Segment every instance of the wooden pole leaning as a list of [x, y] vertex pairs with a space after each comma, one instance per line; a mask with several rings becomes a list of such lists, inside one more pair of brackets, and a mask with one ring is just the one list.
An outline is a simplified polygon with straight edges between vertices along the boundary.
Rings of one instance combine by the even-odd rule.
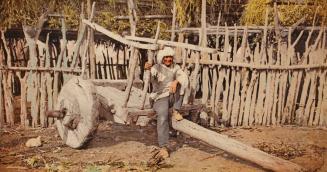
[[[141, 101], [142, 99], [141, 108], [142, 109], [144, 109], [145, 101], [148, 89], [151, 76], [151, 74], [150, 70], [146, 70], [148, 71], [145, 71], [144, 76], [144, 87], [142, 92], [142, 96]], [[153, 62], [154, 52], [150, 50], [148, 52], [148, 62], [152, 67]], [[156, 34], [155, 36], [155, 40], [158, 40], [160, 31], [160, 21], [158, 21], [157, 26]]]

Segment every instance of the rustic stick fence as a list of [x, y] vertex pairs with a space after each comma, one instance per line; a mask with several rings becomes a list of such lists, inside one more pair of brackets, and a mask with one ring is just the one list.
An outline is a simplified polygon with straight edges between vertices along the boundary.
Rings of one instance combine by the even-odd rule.
[[[25, 40], [16, 40], [5, 37], [5, 32], [1, 30], [0, 63], [0, 127], [17, 123], [25, 127], [46, 127], [54, 121], [45, 117], [46, 110], [54, 108], [61, 86], [74, 75], [80, 75], [84, 72], [89, 78], [119, 80], [129, 78], [125, 101], [127, 101], [132, 79], [139, 76], [148, 77], [142, 70], [143, 64], [147, 58], [151, 58], [160, 45], [176, 47], [176, 60], [190, 76], [190, 85], [186, 93], [184, 103], [190, 104], [195, 103], [195, 99], [201, 99], [201, 103], [206, 105], [210, 109], [211, 125], [238, 126], [269, 125], [282, 125], [291, 124], [305, 126], [327, 126], [327, 105], [326, 64], [327, 52], [326, 45], [327, 37], [326, 28], [320, 27], [296, 28], [280, 29], [266, 25], [261, 27], [257, 27], [252, 31], [253, 27], [220, 25], [220, 16], [218, 20], [218, 25], [209, 29], [204, 25], [196, 30], [200, 37], [199, 45], [187, 44], [188, 39], [184, 34], [187, 29], [178, 33], [178, 42], [174, 42], [175, 36], [171, 37], [171, 41], [159, 40], [157, 35], [155, 39], [136, 37], [135, 32], [136, 26], [132, 28], [132, 36], [121, 37], [92, 22], [93, 6], [88, 20], [81, 18], [81, 27], [73, 48], [68, 48], [69, 42], [66, 38], [66, 32], [64, 20], [62, 20], [62, 38], [59, 46], [52, 43], [48, 35], [45, 43], [38, 41], [38, 35], [30, 35], [29, 27], [24, 27]], [[115, 41], [96, 43], [92, 35], [94, 31], [99, 31]], [[214, 33], [215, 48], [210, 48], [207, 44], [207, 36]], [[129, 4], [130, 15], [136, 15], [133, 4]], [[132, 25], [136, 25], [135, 16], [129, 19]], [[41, 21], [36, 29], [40, 30], [43, 25]], [[288, 34], [284, 37], [280, 36], [280, 31]], [[142, 49], [146, 49], [148, 53], [138, 53]], [[142, 72], [137, 75], [136, 69]], [[205, 17], [201, 17], [204, 24]], [[175, 26], [172, 33], [175, 35]], [[84, 62], [86, 69], [82, 68]], [[40, 21], [45, 20], [41, 17]]]

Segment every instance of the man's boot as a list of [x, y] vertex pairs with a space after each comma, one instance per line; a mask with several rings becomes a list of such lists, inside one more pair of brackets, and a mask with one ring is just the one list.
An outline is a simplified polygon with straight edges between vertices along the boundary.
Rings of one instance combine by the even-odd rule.
[[183, 119], [183, 117], [179, 112], [174, 109], [172, 113], [172, 119], [177, 120], [175, 121], [179, 121]]
[[147, 163], [148, 166], [153, 166], [162, 164], [165, 160], [166, 159], [169, 157], [169, 153], [168, 148], [164, 147], [160, 147], [162, 148], [155, 150], [155, 152], [154, 153], [150, 159]]

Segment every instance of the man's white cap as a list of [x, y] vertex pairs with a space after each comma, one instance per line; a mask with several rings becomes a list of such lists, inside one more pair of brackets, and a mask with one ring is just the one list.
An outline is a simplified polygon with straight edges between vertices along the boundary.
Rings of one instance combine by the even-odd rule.
[[174, 57], [175, 53], [175, 51], [170, 47], [164, 47], [164, 49], [158, 51], [157, 58], [157, 62], [160, 63], [162, 62], [163, 57], [167, 56], [171, 56]]

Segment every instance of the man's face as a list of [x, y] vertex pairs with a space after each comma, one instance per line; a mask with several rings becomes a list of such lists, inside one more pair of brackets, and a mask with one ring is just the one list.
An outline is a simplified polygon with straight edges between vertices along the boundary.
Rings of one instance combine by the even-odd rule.
[[165, 56], [162, 61], [164, 65], [167, 65], [165, 66], [170, 67], [173, 62], [173, 57], [171, 56]]

